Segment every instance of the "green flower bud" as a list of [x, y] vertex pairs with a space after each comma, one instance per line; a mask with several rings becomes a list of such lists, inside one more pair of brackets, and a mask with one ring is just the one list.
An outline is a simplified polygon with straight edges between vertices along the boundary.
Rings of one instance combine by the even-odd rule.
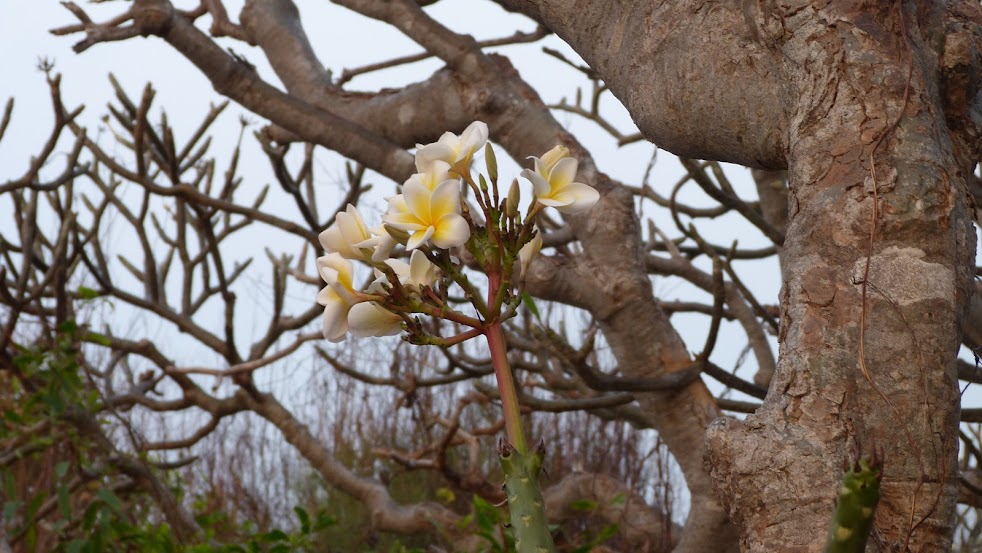
[[385, 231], [394, 239], [399, 243], [405, 245], [410, 237], [409, 233], [403, 230], [394, 227], [388, 224], [383, 224]]
[[520, 189], [517, 179], [513, 179], [507, 196], [505, 212], [507, 216], [512, 218], [517, 217], [519, 211], [520, 195]]
[[490, 143], [485, 143], [485, 158], [488, 174], [492, 182], [497, 182], [498, 174], [496, 158], [492, 147]]

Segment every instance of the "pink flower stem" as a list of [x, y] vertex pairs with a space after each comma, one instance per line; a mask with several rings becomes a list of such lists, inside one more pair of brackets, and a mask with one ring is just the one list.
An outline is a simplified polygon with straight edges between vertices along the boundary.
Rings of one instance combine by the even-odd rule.
[[[521, 422], [521, 413], [514, 378], [507, 357], [507, 348], [500, 321], [495, 321], [487, 326], [484, 331], [488, 344], [499, 391], [505, 423], [506, 436], [511, 445], [522, 455], [526, 454], [528, 450]], [[489, 303], [493, 303], [501, 282], [501, 275], [492, 271], [489, 275]]]

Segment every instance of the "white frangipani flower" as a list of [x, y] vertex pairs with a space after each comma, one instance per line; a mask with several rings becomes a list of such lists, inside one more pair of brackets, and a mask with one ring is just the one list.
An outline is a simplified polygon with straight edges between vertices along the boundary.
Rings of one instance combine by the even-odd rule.
[[318, 258], [317, 263], [318, 271], [321, 277], [327, 284], [317, 295], [317, 302], [324, 307], [322, 332], [325, 338], [333, 342], [339, 342], [343, 339], [348, 329], [347, 321], [349, 310], [359, 301], [353, 287], [353, 264], [338, 253], [334, 252]]
[[[400, 316], [387, 310], [376, 302], [362, 302], [352, 307], [348, 315], [348, 330], [352, 336], [359, 337], [396, 335], [401, 331], [403, 320]], [[385, 263], [390, 267], [403, 287], [413, 293], [419, 293], [423, 287], [432, 287], [439, 277], [439, 269], [427, 259], [424, 253], [418, 249], [413, 251], [409, 263], [396, 259], [386, 259]], [[382, 293], [389, 280], [383, 271], [375, 269], [376, 279], [368, 288], [368, 293]]]
[[403, 286], [415, 292], [419, 292], [424, 287], [432, 287], [438, 279], [440, 272], [438, 267], [431, 262], [421, 250], [414, 250], [408, 263], [398, 259], [389, 259], [384, 261], [394, 272]]
[[536, 170], [526, 169], [520, 174], [532, 183], [537, 202], [553, 207], [562, 212], [572, 214], [583, 212], [593, 206], [599, 200], [599, 193], [592, 187], [584, 183], [574, 182], [579, 161], [569, 156], [568, 150], [562, 146], [557, 146], [539, 158], [533, 157]]
[[489, 135], [487, 124], [480, 121], [475, 121], [468, 126], [459, 137], [451, 132], [444, 133], [437, 142], [425, 145], [417, 145], [417, 152], [415, 158], [417, 170], [421, 173], [426, 173], [430, 172], [435, 161], [443, 161], [451, 166], [462, 160], [467, 160], [478, 150], [484, 147]]
[[410, 233], [406, 246], [407, 250], [412, 250], [432, 240], [433, 244], [444, 249], [462, 245], [470, 238], [470, 229], [466, 221], [460, 214], [459, 183], [455, 180], [448, 180], [441, 183], [431, 192], [423, 184], [410, 180], [403, 186], [403, 194], [395, 196], [389, 200], [389, 211], [384, 219], [385, 223], [396, 229]]
[[323, 248], [329, 253], [337, 253], [348, 259], [365, 259], [372, 254], [368, 247], [360, 245], [373, 238], [356, 206], [348, 204], [346, 210], [338, 213], [333, 224], [319, 235], [319, 240]]

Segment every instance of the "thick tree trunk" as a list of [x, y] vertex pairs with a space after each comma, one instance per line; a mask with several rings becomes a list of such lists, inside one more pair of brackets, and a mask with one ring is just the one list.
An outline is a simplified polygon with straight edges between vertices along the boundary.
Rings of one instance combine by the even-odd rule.
[[742, 533], [742, 546], [749, 551], [820, 551], [823, 547], [843, 462], [856, 448], [885, 450], [883, 493], [872, 541], [880, 551], [949, 551], [958, 481], [956, 467], [959, 394], [954, 366], [960, 335], [961, 312], [971, 284], [971, 261], [975, 236], [964, 204], [965, 172], [956, 159], [936, 83], [936, 64], [922, 21], [933, 14], [903, 12], [889, 3], [859, 8], [849, 1], [814, 9], [805, 6], [793, 13], [772, 13], [760, 35], [778, 43], [794, 100], [789, 129], [791, 220], [785, 244], [780, 363], [764, 407], [745, 421], [720, 420], [709, 430], [709, 463], [714, 479]]

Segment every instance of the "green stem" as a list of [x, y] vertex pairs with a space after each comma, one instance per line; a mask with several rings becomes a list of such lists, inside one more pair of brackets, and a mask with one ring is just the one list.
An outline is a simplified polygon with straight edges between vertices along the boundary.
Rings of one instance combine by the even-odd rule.
[[[514, 378], [507, 359], [507, 348], [501, 324], [500, 313], [495, 310], [493, 322], [486, 327], [485, 332], [499, 389], [506, 430], [507, 442], [499, 444], [499, 458], [505, 478], [504, 487], [510, 512], [511, 529], [515, 538], [516, 553], [553, 553], [555, 548], [545, 515], [544, 504], [538, 481], [544, 454], [544, 445], [540, 445], [535, 451], [529, 451], [521, 423], [521, 415]], [[489, 279], [488, 302], [498, 310], [502, 306], [494, 301], [502, 284], [500, 271], [491, 271], [488, 275]]]
[[873, 525], [874, 514], [880, 498], [880, 481], [882, 474], [882, 466], [875, 452], [870, 460], [863, 458], [858, 459], [851, 468], [845, 471], [837, 498], [825, 549], [825, 553], [863, 553], [866, 549], [867, 540]]
[[505, 477], [505, 491], [510, 514], [511, 529], [515, 538], [515, 548], [517, 553], [553, 553], [555, 548], [545, 515], [543, 497], [539, 488], [538, 479], [543, 459], [544, 452], [541, 446], [534, 451], [523, 454], [505, 445], [499, 450], [499, 458]]

